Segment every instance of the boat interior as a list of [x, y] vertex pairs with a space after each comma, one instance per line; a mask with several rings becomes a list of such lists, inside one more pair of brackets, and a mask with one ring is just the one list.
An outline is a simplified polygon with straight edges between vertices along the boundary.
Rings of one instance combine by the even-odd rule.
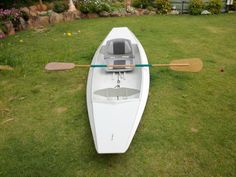
[[[94, 101], [103, 101], [101, 102], [110, 101], [121, 101], [137, 99], [140, 97], [140, 93], [142, 76], [141, 68], [137, 68], [128, 66], [121, 67], [111, 66], [113, 67], [99, 68], [94, 68], [93, 73], [93, 79], [92, 83], [93, 97]], [[94, 64], [119, 65], [125, 65], [141, 63], [140, 54], [137, 44], [131, 44], [131, 40], [119, 38], [121, 39], [115, 39], [107, 41], [105, 45], [101, 46], [100, 51], [95, 55], [96, 59]]]

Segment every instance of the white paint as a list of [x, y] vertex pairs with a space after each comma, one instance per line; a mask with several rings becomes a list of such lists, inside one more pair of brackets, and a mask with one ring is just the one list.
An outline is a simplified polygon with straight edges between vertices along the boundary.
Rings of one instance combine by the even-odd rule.
[[[113, 73], [109, 73], [105, 71], [105, 68], [90, 68], [87, 84], [87, 105], [90, 123], [91, 128], [96, 149], [98, 153], [122, 153], [126, 152], [131, 142], [140, 121], [147, 101], [149, 89], [149, 68], [145, 67], [141, 68], [136, 68], [131, 72], [125, 72], [125, 79], [120, 79], [120, 86], [123, 87], [131, 88], [140, 90], [140, 93], [132, 96], [119, 98], [108, 98], [94, 94], [94, 92], [100, 89], [113, 88], [117, 85], [117, 79]], [[129, 39], [132, 44], [134, 52], [136, 64], [147, 64], [148, 62], [144, 49], [132, 32], [126, 27], [120, 28], [113, 28], [97, 50], [92, 61], [92, 64], [104, 64], [104, 55], [100, 51], [102, 46], [105, 46], [107, 41], [112, 39], [121, 38]]]

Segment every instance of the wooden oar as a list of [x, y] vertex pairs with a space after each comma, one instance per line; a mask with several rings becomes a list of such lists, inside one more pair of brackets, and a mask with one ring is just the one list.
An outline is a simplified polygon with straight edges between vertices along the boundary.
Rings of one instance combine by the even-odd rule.
[[13, 70], [13, 68], [7, 65], [0, 65], [0, 70]]
[[132, 67], [168, 67], [173, 70], [177, 71], [188, 72], [198, 72], [202, 69], [203, 65], [201, 59], [195, 58], [191, 58], [193, 59], [188, 59], [174, 60], [170, 62], [172, 63], [166, 64], [135, 64], [117, 65], [111, 65], [99, 64], [85, 65], [81, 65], [72, 63], [68, 63], [56, 62], [48, 63], [45, 67], [46, 70], [49, 71], [56, 71], [67, 70], [72, 69], [76, 67], [87, 67], [85, 68], [91, 67], [95, 68], [100, 67], [113, 67], [117, 68]]

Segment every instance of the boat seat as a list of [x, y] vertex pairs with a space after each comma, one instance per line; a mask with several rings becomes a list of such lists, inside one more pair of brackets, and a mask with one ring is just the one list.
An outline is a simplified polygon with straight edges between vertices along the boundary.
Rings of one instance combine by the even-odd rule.
[[[126, 39], [115, 39], [113, 40], [107, 41], [106, 45], [103, 50], [105, 63], [108, 65], [123, 65], [128, 64], [126, 65], [133, 64], [134, 64], [134, 56], [131, 43], [130, 40]], [[124, 68], [118, 67], [109, 67], [105, 69], [108, 72], [118, 72], [131, 71], [135, 68], [131, 67], [122, 67]]]
[[114, 97], [127, 97], [135, 95], [140, 93], [140, 90], [136, 89], [129, 88], [123, 87], [119, 88], [107, 88], [98, 90], [94, 92], [94, 94], [105, 97], [109, 98]]

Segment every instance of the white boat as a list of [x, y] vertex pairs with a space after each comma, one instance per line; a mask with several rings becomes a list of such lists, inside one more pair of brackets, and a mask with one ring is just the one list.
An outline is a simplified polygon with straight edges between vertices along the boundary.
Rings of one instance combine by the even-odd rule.
[[[132, 140], [143, 114], [148, 97], [150, 77], [148, 67], [114, 67], [91, 67], [89, 71], [87, 83], [87, 105], [90, 124], [96, 149], [98, 153], [122, 153], [126, 152]], [[94, 56], [91, 65], [110, 65], [149, 64], [144, 50], [141, 44], [132, 32], [126, 27], [119, 28], [113, 28], [97, 50]]]

